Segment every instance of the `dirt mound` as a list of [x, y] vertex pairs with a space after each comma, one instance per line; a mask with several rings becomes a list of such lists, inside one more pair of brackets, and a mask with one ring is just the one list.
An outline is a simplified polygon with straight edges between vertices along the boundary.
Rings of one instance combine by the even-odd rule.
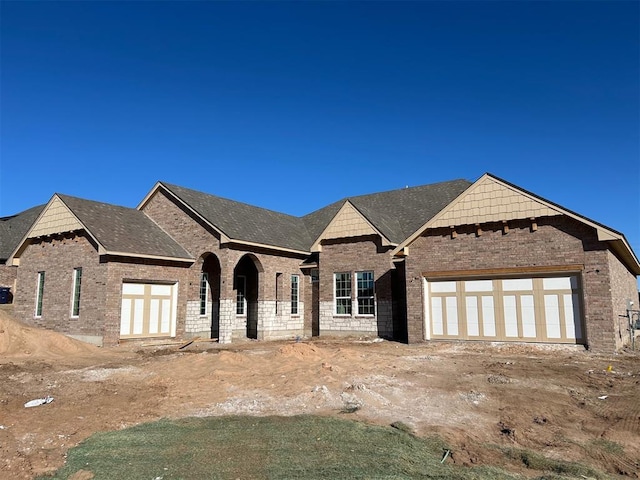
[[51, 358], [90, 354], [98, 351], [98, 347], [71, 338], [59, 333], [42, 329], [27, 326], [10, 317], [6, 312], [0, 311], [0, 355], [5, 358], [10, 357], [26, 357]]
[[312, 344], [299, 342], [282, 346], [278, 349], [278, 353], [283, 356], [289, 357], [293, 357], [299, 359], [314, 359], [321, 358], [323, 354], [322, 350], [318, 347]]

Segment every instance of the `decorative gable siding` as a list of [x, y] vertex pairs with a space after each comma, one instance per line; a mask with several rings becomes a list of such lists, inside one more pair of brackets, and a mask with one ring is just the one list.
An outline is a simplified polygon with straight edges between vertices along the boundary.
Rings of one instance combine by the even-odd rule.
[[446, 211], [429, 226], [434, 228], [503, 221], [548, 216], [560, 215], [560, 212], [517, 191], [491, 178], [487, 178], [469, 191]]
[[67, 232], [82, 229], [83, 227], [77, 219], [59, 198], [55, 197], [46, 209], [42, 216], [33, 227], [29, 235], [30, 238], [35, 238], [41, 236]]
[[323, 239], [333, 239], [355, 237], [369, 235], [376, 235], [377, 233], [361, 214], [349, 203], [345, 204], [327, 228], [322, 236]]

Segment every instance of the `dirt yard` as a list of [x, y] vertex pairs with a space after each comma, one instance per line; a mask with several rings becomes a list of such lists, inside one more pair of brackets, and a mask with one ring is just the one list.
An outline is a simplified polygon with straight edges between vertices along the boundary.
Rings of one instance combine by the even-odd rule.
[[[613, 475], [640, 478], [640, 354], [629, 352], [608, 356], [598, 356], [577, 348], [545, 348], [532, 346], [443, 343], [410, 346], [365, 338], [308, 340], [297, 342], [245, 342], [222, 346], [214, 343], [195, 343], [178, 352], [176, 345], [130, 344], [113, 348], [92, 347], [52, 332], [29, 328], [12, 320], [5, 310], [0, 310], [0, 478], [26, 479], [55, 470], [65, 462], [66, 451], [97, 431], [114, 430], [166, 417], [231, 415], [290, 415], [304, 413], [341, 416], [384, 425], [401, 420], [421, 436], [441, 435], [453, 449], [449, 461], [469, 465], [493, 465], [531, 476], [541, 473], [528, 470], [522, 461], [507, 458], [495, 445], [533, 450], [554, 459], [580, 462]], [[51, 403], [25, 409], [25, 402], [48, 396], [55, 398]]]

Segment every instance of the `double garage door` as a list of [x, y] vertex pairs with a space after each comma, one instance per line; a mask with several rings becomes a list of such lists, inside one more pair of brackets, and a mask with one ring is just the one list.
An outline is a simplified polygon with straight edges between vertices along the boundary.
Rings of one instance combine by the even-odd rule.
[[120, 338], [175, 337], [176, 313], [176, 284], [169, 284], [123, 283], [122, 292]]
[[426, 281], [425, 287], [426, 299], [426, 335], [428, 339], [450, 339], [562, 343], [584, 343], [579, 283], [579, 275], [563, 276], [479, 279], [436, 281]]

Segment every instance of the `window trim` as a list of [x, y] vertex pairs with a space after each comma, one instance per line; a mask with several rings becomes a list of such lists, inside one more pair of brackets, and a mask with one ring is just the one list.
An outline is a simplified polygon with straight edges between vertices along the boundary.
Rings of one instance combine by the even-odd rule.
[[[236, 316], [246, 316], [247, 314], [246, 284], [246, 275], [236, 275]], [[239, 307], [242, 306], [241, 312], [239, 312]], [[242, 289], [240, 289], [240, 282], [242, 285]]]
[[45, 278], [45, 271], [39, 271], [37, 276], [36, 291], [36, 300], [34, 316], [38, 318], [42, 316], [43, 305], [43, 301]]
[[[375, 283], [374, 272], [371, 270], [357, 271], [355, 277], [356, 287], [356, 308], [357, 316], [375, 316]], [[364, 274], [370, 274], [371, 290], [371, 295], [360, 295], [360, 275]], [[371, 300], [371, 307], [374, 311], [371, 313], [361, 313], [360, 309], [362, 305], [361, 300], [366, 300], [364, 299]]]
[[199, 298], [200, 302], [199, 311], [200, 316], [207, 316], [208, 312], [209, 283], [208, 274], [207, 272], [201, 272], [200, 284], [199, 291]]
[[78, 318], [80, 311], [81, 294], [82, 276], [82, 267], [77, 267], [73, 269], [72, 295], [71, 304], [71, 318]]
[[291, 315], [295, 316], [299, 315], [299, 308], [300, 286], [300, 276], [296, 274], [291, 274]]
[[[335, 272], [334, 275], [333, 287], [334, 291], [334, 316], [348, 317], [353, 315], [353, 308], [352, 293], [353, 289], [352, 282], [353, 281], [352, 277], [351, 272]], [[348, 286], [348, 295], [338, 296], [338, 291], [337, 284], [339, 275], [346, 275], [348, 279], [345, 283], [346, 286]], [[338, 313], [338, 300], [349, 300], [345, 307], [348, 305], [348, 313]]]

